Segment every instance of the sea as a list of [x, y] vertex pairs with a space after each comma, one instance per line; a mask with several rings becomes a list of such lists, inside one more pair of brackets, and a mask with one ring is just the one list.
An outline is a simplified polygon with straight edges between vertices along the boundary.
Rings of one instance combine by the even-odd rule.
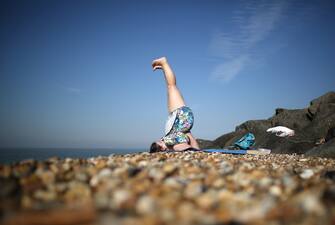
[[100, 148], [90, 148], [92, 149], [87, 148], [83, 149], [84, 148], [0, 148], [0, 164], [10, 164], [18, 162], [26, 159], [43, 160], [47, 159], [51, 157], [68, 158], [87, 158], [101, 156], [108, 156], [112, 154], [120, 155], [121, 154], [130, 154], [148, 151], [143, 148], [141, 149], [122, 149]]

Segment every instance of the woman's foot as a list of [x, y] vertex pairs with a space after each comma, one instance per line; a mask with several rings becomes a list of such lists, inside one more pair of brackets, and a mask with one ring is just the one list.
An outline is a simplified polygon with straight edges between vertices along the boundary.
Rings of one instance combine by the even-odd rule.
[[163, 67], [167, 64], [167, 60], [166, 57], [163, 57], [153, 60], [152, 65], [154, 71], [157, 69], [163, 69]]

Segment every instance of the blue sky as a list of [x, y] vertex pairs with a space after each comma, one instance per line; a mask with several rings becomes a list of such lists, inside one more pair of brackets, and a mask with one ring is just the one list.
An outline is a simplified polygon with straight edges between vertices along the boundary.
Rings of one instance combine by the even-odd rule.
[[335, 89], [335, 4], [331, 1], [319, 1], [315, 0], [299, 1], [138, 1], [0, 1], [0, 147], [24, 147], [145, 148], [154, 140], [162, 136], [167, 115], [166, 94], [162, 72], [151, 72], [151, 62], [155, 57], [166, 56], [176, 73], [178, 84], [188, 105], [192, 108], [195, 114], [194, 134], [197, 138], [212, 139], [232, 130], [246, 120], [272, 117], [276, 107], [291, 108], [302, 108], [307, 106], [310, 100]]

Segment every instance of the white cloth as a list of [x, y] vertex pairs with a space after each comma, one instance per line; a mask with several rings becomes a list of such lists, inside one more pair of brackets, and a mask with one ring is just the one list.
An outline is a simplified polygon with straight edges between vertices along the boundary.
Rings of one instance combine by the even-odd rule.
[[177, 114], [178, 110], [174, 110], [174, 111], [170, 113], [166, 122], [165, 127], [165, 135], [167, 135], [171, 130], [175, 121]]
[[267, 132], [276, 133], [276, 136], [283, 137], [289, 136], [293, 136], [295, 135], [295, 131], [289, 128], [282, 126], [277, 126], [275, 127], [274, 127], [267, 129]]

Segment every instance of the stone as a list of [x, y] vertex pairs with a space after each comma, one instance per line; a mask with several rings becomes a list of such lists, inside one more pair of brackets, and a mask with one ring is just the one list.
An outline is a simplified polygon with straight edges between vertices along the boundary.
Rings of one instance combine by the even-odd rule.
[[335, 170], [329, 170], [331, 171], [326, 171], [323, 176], [326, 178], [335, 182]]
[[11, 167], [8, 165], [0, 165], [0, 177], [5, 178], [7, 178], [11, 175], [12, 171]]
[[39, 210], [34, 210], [36, 211], [31, 210], [19, 211], [15, 215], [7, 217], [4, 221], [4, 224], [21, 224], [25, 225], [36, 224], [52, 225], [81, 224], [93, 224], [95, 221], [97, 216], [94, 208], [90, 205], [84, 205], [86, 206], [71, 208], [54, 208]]
[[90, 185], [94, 187], [98, 185], [100, 181], [105, 179], [111, 176], [112, 176], [113, 173], [112, 172], [109, 168], [105, 168], [103, 169], [97, 174], [92, 177], [90, 181]]
[[133, 177], [137, 175], [137, 174], [141, 172], [142, 169], [138, 167], [132, 167], [128, 169], [128, 175], [129, 177]]
[[24, 189], [24, 192], [31, 193], [38, 190], [38, 189], [42, 189], [45, 186], [41, 180], [37, 175], [33, 174], [31, 175], [20, 179], [20, 184], [23, 191]]
[[108, 209], [110, 205], [110, 199], [108, 195], [108, 193], [102, 192], [98, 192], [94, 194], [94, 198], [95, 206], [98, 208], [96, 209], [104, 210]]
[[[8, 172], [0, 172], [0, 180], [1, 184], [0, 193], [1, 200], [0, 205], [5, 215], [16, 215], [17, 210], [34, 213], [40, 210], [44, 212], [50, 209], [71, 209], [91, 205], [98, 213], [98, 217], [94, 224], [180, 224], [185, 225], [194, 224], [328, 224], [334, 218], [335, 202], [335, 193], [334, 172], [335, 159], [327, 158], [311, 157], [295, 154], [243, 155], [232, 155], [217, 153], [208, 153], [200, 152], [163, 152], [152, 154], [141, 154], [115, 155], [111, 157], [99, 157], [87, 159], [56, 159], [36, 162], [32, 161], [10, 165], [6, 170], [1, 164], [0, 169]], [[98, 168], [95, 165], [102, 165], [100, 161], [106, 162], [106, 167]], [[68, 170], [63, 169], [63, 164], [68, 164]]]
[[89, 177], [88, 176], [85, 172], [77, 172], [79, 173], [75, 173], [75, 179], [79, 181], [84, 183], [88, 181]]
[[188, 183], [184, 192], [184, 196], [187, 198], [193, 199], [199, 196], [205, 191], [205, 187], [204, 186], [201, 182], [197, 181], [193, 181], [195, 182]]
[[156, 203], [154, 199], [151, 196], [145, 195], [139, 198], [136, 205], [136, 211], [140, 214], [145, 214], [145, 215], [154, 213], [156, 209]]
[[219, 169], [219, 173], [222, 175], [226, 175], [232, 172], [233, 172], [233, 168], [232, 164], [226, 161], [224, 161], [220, 163]]
[[164, 172], [159, 169], [154, 167], [155, 168], [151, 168], [149, 171], [149, 177], [150, 177], [157, 181], [161, 181], [165, 176]]
[[180, 180], [174, 177], [169, 177], [164, 180], [164, 184], [169, 187], [176, 189], [181, 189], [183, 185], [181, 181], [180, 183]]
[[176, 165], [172, 164], [173, 163], [167, 163], [169, 164], [165, 164], [163, 167], [163, 172], [168, 176], [173, 174], [177, 169]]
[[271, 192], [269, 193], [275, 196], [281, 196], [282, 192], [281, 188], [278, 186], [271, 186], [269, 190]]
[[312, 169], [305, 169], [300, 175], [301, 178], [303, 179], [307, 179], [311, 178], [314, 174], [314, 173]]
[[34, 192], [34, 198], [44, 201], [49, 202], [47, 201], [52, 201], [56, 200], [57, 196], [58, 195], [54, 192], [52, 191], [36, 190], [38, 191]]
[[110, 206], [113, 209], [123, 210], [131, 207], [134, 206], [135, 202], [135, 199], [131, 191], [124, 189], [117, 189], [119, 190], [115, 190], [112, 196]]
[[304, 211], [308, 212], [306, 213], [311, 213], [315, 215], [322, 215], [325, 213], [325, 209], [323, 205], [321, 203], [318, 196], [312, 193], [308, 192], [302, 194], [300, 199], [300, 204]]
[[186, 224], [194, 224], [197, 219], [199, 211], [197, 209], [192, 203], [188, 202], [181, 202], [177, 207], [176, 213], [177, 215], [178, 220], [176, 221], [182, 221]]
[[42, 181], [45, 186], [46, 184], [46, 186], [51, 184], [55, 182], [55, 176], [53, 172], [47, 170], [37, 169], [35, 173], [41, 180]]
[[71, 166], [69, 162], [65, 162], [67, 163], [62, 164], [62, 169], [65, 171], [67, 171], [71, 169]]
[[83, 203], [88, 202], [91, 200], [91, 190], [88, 185], [85, 184], [77, 181], [73, 181], [69, 183], [68, 188], [64, 195], [64, 200], [69, 203], [79, 202]]
[[331, 185], [333, 186], [328, 187], [323, 191], [322, 196], [322, 200], [326, 203], [328, 207], [331, 207], [335, 201], [335, 185]]
[[196, 198], [196, 203], [197, 203], [199, 207], [204, 209], [209, 210], [215, 207], [218, 202], [217, 193], [213, 191], [210, 191], [203, 194]]
[[21, 192], [19, 182], [17, 179], [10, 177], [12, 178], [6, 178], [0, 177], [0, 182], [1, 186], [0, 187], [0, 200], [5, 198], [10, 197], [19, 196]]

